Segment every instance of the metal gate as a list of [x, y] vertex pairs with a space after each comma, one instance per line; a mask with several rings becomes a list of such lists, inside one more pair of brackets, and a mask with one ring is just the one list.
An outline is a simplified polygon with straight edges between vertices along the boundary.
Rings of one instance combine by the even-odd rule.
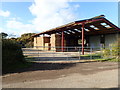
[[77, 62], [77, 61], [79, 62], [81, 60], [89, 60], [102, 58], [101, 48], [95, 48], [85, 47], [84, 49], [85, 53], [86, 54], [82, 55], [82, 48], [80, 47], [64, 47], [64, 52], [61, 52], [61, 47], [51, 47], [51, 49], [48, 48], [50, 47], [44, 47], [40, 46], [38, 47], [39, 46], [32, 48], [23, 48], [24, 57], [25, 56], [28, 58], [32, 58], [31, 60], [35, 61], [36, 62], [71, 62], [69, 61]]

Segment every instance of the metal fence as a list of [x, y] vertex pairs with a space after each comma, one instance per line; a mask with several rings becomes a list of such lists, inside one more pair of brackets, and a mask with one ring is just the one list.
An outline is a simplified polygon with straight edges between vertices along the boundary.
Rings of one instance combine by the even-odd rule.
[[116, 57], [115, 53], [118, 54], [119, 57], [119, 52], [115, 51], [117, 52], [113, 51], [113, 49], [111, 47], [106, 49], [104, 49], [100, 47], [93, 47], [95, 48], [88, 47], [84, 47], [84, 55], [82, 55], [82, 48], [80, 47], [64, 47], [64, 51], [62, 53], [62, 48], [60, 47], [50, 47], [36, 46], [38, 47], [28, 48], [23, 48], [23, 52], [25, 56], [35, 58], [35, 60], [40, 61], [57, 61], [64, 60], [62, 61], [77, 60], [89, 60], [98, 59], [111, 58]]

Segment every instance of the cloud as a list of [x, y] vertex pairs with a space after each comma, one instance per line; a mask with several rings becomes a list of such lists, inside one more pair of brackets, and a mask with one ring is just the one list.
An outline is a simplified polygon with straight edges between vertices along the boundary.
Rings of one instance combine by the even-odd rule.
[[7, 21], [6, 25], [7, 29], [6, 31], [9, 33], [13, 32], [12, 33], [19, 36], [20, 35], [25, 33], [29, 33], [35, 31], [34, 28], [35, 27], [31, 24], [25, 24], [21, 22], [14, 18], [12, 19]]
[[76, 18], [76, 14], [72, 11], [75, 11], [73, 10], [79, 7], [77, 4], [75, 7], [71, 7], [68, 1], [69, 0], [35, 0], [35, 1], [29, 8], [29, 9], [32, 14], [33, 15], [37, 17], [35, 18], [34, 18], [32, 22], [35, 27], [36, 27], [35, 29], [40, 32], [43, 31], [59, 26], [70, 22], [75, 20]]
[[78, 4], [77, 4], [73, 7], [78, 8], [81, 6]]
[[0, 16], [7, 17], [11, 16], [10, 15], [10, 13], [11, 12], [7, 11], [0, 10]]
[[0, 27], [0, 32], [3, 32], [4, 31], [3, 28]]
[[19, 36], [22, 34], [27, 33], [33, 32], [36, 33], [51, 29], [52, 28], [54, 28], [58, 26], [63, 25], [70, 22], [74, 21], [76, 18], [76, 13], [74, 13], [77, 8], [79, 8], [79, 5], [75, 4], [72, 8], [71, 6], [68, 1], [69, 0], [35, 0], [30, 7], [28, 7], [31, 13], [31, 14], [35, 16], [36, 17], [31, 20], [30, 19], [31, 23], [27, 24], [22, 22], [23, 20], [21, 22], [20, 18], [18, 18], [10, 17], [6, 22], [6, 26], [4, 27], [8, 28], [5, 30], [9, 33], [11, 33], [11, 32], [16, 35]]

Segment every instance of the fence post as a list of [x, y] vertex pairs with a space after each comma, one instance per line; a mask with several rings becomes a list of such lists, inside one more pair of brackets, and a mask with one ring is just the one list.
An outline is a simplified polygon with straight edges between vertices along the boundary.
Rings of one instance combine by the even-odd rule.
[[90, 59], [92, 59], [92, 47], [90, 47]]
[[[67, 53], [68, 53], [68, 47], [66, 47], [67, 49]], [[68, 56], [69, 54], [67, 54], [67, 59], [68, 61]]]
[[80, 46], [78, 50], [79, 54], [79, 61], [81, 59], [80, 56], [81, 55], [80, 52]]
[[112, 50], [112, 46], [109, 47], [110, 51], [110, 57], [109, 57], [110, 59], [113, 55]]
[[101, 46], [100, 50], [102, 60], [103, 58], [103, 48]]
[[39, 53], [40, 55], [39, 50], [38, 48], [38, 60], [40, 60], [39, 55], [40, 57]]

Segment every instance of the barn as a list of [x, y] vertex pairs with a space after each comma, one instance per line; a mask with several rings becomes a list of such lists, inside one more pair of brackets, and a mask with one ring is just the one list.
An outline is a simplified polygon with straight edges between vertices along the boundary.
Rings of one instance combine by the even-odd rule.
[[84, 54], [85, 47], [96, 48], [106, 48], [110, 47], [113, 43], [117, 43], [120, 38], [120, 28], [119, 28], [111, 22], [104, 17], [104, 15], [102, 15], [88, 19], [76, 21], [60, 26], [46, 31], [44, 32], [39, 33], [34, 35], [34, 48], [39, 48], [41, 50], [50, 50], [59, 51], [63, 52], [66, 51], [66, 47], [71, 47], [75, 49], [77, 47], [81, 47], [82, 54]]

